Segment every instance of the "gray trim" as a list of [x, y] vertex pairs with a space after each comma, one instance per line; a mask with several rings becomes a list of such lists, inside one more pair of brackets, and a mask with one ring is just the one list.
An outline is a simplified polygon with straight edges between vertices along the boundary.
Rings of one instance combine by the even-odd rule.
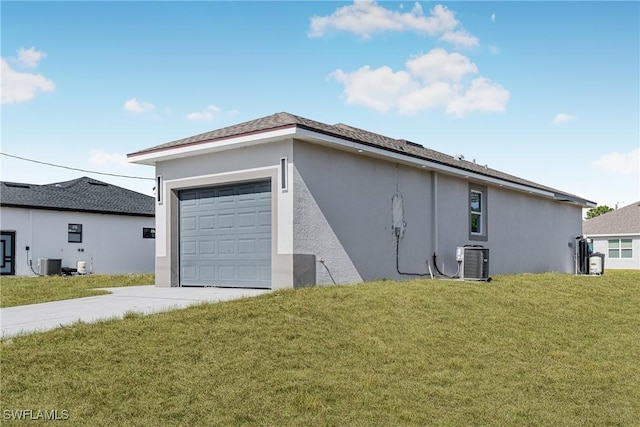
[[[481, 241], [485, 242], [488, 241], [488, 214], [489, 210], [488, 195], [488, 188], [489, 187], [473, 183], [469, 183], [468, 190], [468, 200], [467, 207], [468, 213], [467, 217], [468, 227], [468, 238], [472, 241]], [[482, 230], [482, 234], [475, 234], [471, 232], [471, 213], [470, 209], [471, 201], [471, 195], [472, 191], [479, 192], [482, 194], [481, 216], [482, 220], [481, 226]]]

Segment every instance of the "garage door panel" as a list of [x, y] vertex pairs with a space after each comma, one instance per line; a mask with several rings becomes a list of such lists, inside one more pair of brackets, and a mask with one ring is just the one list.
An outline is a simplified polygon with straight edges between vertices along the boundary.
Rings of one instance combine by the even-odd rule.
[[216, 253], [215, 249], [216, 247], [216, 242], [213, 240], [203, 240], [205, 241], [200, 241], [200, 248], [199, 253], [200, 255], [211, 254], [211, 255]]
[[182, 278], [188, 280], [192, 280], [196, 279], [197, 276], [196, 271], [196, 266], [186, 266], [181, 269], [181, 274]]
[[271, 288], [271, 185], [270, 181], [187, 190], [179, 192], [180, 206], [180, 233], [181, 257], [180, 261], [181, 285], [188, 286], [218, 286]]
[[184, 241], [182, 245], [181, 244], [182, 251], [180, 252], [184, 255], [194, 255], [198, 253], [197, 250], [197, 242], [193, 241]]
[[206, 216], [201, 216], [199, 219], [199, 229], [202, 230], [215, 229], [216, 219], [215, 215], [204, 215]]
[[256, 212], [240, 212], [237, 216], [237, 226], [244, 229], [251, 228], [255, 228], [256, 224], [255, 216], [256, 218]]
[[197, 228], [197, 219], [194, 217], [186, 217], [181, 220], [181, 226], [183, 231], [196, 230]]
[[203, 265], [205, 266], [200, 266], [199, 271], [199, 279], [207, 281], [211, 281], [215, 280], [215, 269], [213, 266], [209, 265]]

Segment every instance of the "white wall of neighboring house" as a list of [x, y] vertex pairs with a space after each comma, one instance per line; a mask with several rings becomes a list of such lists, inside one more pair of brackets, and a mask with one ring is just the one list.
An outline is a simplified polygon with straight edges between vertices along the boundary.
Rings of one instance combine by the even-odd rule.
[[[640, 235], [621, 235], [601, 236], [587, 236], [593, 240], [593, 251], [601, 253], [605, 255], [604, 263], [605, 275], [607, 269], [640, 269]], [[632, 239], [632, 258], [611, 258], [609, 255], [609, 239]]]
[[[0, 219], [2, 231], [15, 231], [16, 263], [16, 275], [34, 275], [29, 265], [30, 260], [34, 270], [38, 272], [38, 258], [62, 259], [62, 267], [76, 268], [78, 261], [86, 261], [87, 272], [99, 274], [152, 273], [154, 269], [155, 238], [143, 238], [143, 227], [155, 228], [155, 218], [149, 217], [75, 212], [24, 208], [2, 207]], [[82, 243], [68, 243], [68, 224], [82, 224]], [[26, 250], [27, 245], [31, 250]]]

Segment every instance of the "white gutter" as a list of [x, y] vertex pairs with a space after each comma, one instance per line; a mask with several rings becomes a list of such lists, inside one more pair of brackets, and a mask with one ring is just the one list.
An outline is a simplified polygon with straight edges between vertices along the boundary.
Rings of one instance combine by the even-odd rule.
[[598, 238], [603, 237], [607, 238], [624, 237], [629, 237], [640, 236], [640, 232], [636, 232], [634, 233], [619, 233], [597, 234], [592, 234], [584, 233], [584, 237], [585, 236], [589, 238]]

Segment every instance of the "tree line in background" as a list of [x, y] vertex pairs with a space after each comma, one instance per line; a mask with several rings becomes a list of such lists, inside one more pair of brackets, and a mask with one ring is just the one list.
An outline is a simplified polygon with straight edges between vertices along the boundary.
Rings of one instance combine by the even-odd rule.
[[605, 205], [602, 205], [589, 209], [586, 214], [586, 219], [592, 219], [596, 217], [614, 210], [614, 209]]

